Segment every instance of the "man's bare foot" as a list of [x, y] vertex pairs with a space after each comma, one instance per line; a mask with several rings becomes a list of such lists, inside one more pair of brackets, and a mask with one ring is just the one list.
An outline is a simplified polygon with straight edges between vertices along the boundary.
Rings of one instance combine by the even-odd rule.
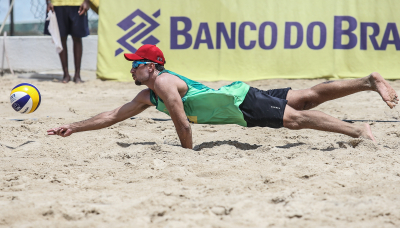
[[364, 123], [361, 127], [360, 125], [362, 132], [361, 137], [372, 140], [372, 141], [376, 143], [376, 141], [372, 133], [372, 131], [370, 125], [368, 123]]
[[64, 75], [62, 82], [63, 84], [64, 82], [64, 84], [69, 82], [71, 79], [70, 75]]
[[85, 82], [79, 77], [81, 76], [74, 76], [73, 81], [78, 84], [83, 83]]
[[395, 91], [383, 77], [378, 73], [374, 72], [369, 76], [369, 80], [371, 84], [373, 90], [379, 93], [382, 98], [387, 104], [390, 108], [394, 108], [398, 103], [399, 100], [397, 95]]

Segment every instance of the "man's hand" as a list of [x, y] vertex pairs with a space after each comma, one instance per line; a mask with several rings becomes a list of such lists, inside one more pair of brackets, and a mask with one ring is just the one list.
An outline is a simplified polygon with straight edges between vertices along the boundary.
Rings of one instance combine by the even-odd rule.
[[54, 11], [54, 7], [52, 3], [50, 2], [48, 2], [46, 12], [47, 13], [51, 10], [53, 13]]
[[89, 9], [89, 4], [88, 0], [85, 0], [81, 5], [78, 12], [79, 13], [79, 17], [80, 16], [86, 13]]
[[128, 118], [136, 115], [140, 113], [149, 107], [153, 105], [150, 100], [150, 89], [145, 89], [140, 92], [132, 101], [125, 104], [111, 111], [101, 113], [89, 119], [84, 120], [61, 126], [60, 127], [51, 129], [47, 131], [47, 135], [58, 135], [64, 137], [70, 136], [71, 134], [84, 131], [95, 130], [105, 128], [110, 126], [116, 123], [124, 120]]
[[58, 135], [64, 137], [70, 136], [74, 132], [73, 128], [69, 125], [64, 125], [57, 128], [52, 128], [54, 129], [47, 130], [48, 135]]

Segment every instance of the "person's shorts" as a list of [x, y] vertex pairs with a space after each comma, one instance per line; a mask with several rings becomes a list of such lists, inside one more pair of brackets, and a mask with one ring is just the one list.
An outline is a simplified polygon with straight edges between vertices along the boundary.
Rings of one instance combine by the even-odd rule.
[[257, 126], [262, 127], [279, 128], [283, 127], [283, 117], [287, 101], [286, 99], [288, 91], [292, 88], [276, 89], [266, 91], [260, 90], [256, 88], [250, 87], [249, 91], [241, 105], [239, 107], [243, 114], [248, 127], [255, 127]]
[[[80, 16], [78, 12], [80, 6], [54, 6], [54, 10], [56, 15], [61, 37], [66, 37], [70, 35], [74, 37], [85, 37], [89, 35], [89, 30], [87, 13]], [[50, 35], [48, 29], [49, 21], [45, 21], [45, 27], [44, 34]]]

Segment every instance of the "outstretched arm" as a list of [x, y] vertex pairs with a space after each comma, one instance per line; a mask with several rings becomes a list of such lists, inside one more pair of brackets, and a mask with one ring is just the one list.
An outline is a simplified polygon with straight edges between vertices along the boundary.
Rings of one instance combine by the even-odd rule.
[[51, 129], [47, 131], [48, 135], [58, 135], [64, 137], [66, 137], [74, 133], [84, 131], [95, 130], [105, 128], [110, 126], [116, 123], [124, 120], [128, 118], [136, 115], [140, 113], [150, 106], [152, 105], [150, 101], [150, 93], [149, 89], [145, 89], [138, 94], [132, 101], [121, 106], [111, 111], [101, 113], [89, 119], [78, 122], [61, 126], [56, 128]]
[[[157, 79], [155, 87], [156, 91], [158, 95], [164, 102], [174, 124], [180, 141], [183, 148], [187, 148], [191, 149], [193, 148], [191, 127], [184, 110], [183, 103], [176, 84], [172, 81], [162, 75]], [[174, 77], [175, 81], [176, 79], [175, 75]]]

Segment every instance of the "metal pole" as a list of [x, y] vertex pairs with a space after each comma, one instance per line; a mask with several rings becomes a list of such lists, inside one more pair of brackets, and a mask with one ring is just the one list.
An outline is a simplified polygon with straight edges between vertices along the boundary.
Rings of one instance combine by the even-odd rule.
[[[12, 7], [10, 17], [10, 36], [14, 36], [14, 12], [13, 14], [14, 9]], [[10, 8], [12, 4], [12, 0], [10, 0]]]

